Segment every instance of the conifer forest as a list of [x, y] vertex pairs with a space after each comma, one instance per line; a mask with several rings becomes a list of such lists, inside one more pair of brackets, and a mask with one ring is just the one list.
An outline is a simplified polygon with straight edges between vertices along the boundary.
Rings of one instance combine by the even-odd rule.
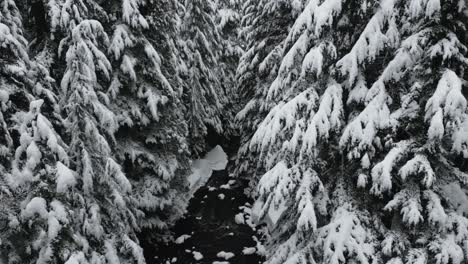
[[0, 264], [396, 264], [468, 264], [468, 0], [0, 0]]

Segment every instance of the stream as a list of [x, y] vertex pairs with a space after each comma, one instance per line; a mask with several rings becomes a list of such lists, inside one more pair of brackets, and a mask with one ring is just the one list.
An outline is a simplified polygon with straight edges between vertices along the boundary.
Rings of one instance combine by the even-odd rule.
[[157, 251], [150, 248], [144, 248], [147, 264], [167, 264], [171, 263], [194, 264], [252, 264], [263, 263], [263, 258], [256, 253], [263, 248], [257, 241], [258, 235], [255, 228], [241, 222], [248, 222], [248, 207], [252, 202], [244, 193], [244, 189], [247, 183], [237, 178], [230, 178], [226, 169], [221, 171], [214, 171], [206, 185], [197, 190], [190, 202], [185, 216], [176, 223], [172, 230], [175, 240], [167, 244], [157, 245]]

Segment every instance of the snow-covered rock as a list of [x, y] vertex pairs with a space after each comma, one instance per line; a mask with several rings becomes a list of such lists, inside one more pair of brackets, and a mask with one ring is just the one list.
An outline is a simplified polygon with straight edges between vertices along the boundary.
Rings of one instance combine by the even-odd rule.
[[192, 253], [195, 260], [199, 260], [203, 259], [203, 256], [200, 252], [194, 251]]
[[231, 188], [229, 184], [224, 184], [219, 187], [222, 189], [230, 189]]
[[245, 223], [245, 221], [243, 213], [239, 213], [235, 215], [235, 222], [240, 225]]
[[255, 253], [256, 252], [256, 248], [254, 247], [245, 247], [242, 252], [243, 252], [244, 255], [251, 255]]
[[224, 258], [222, 259], [228, 260], [234, 257], [235, 255], [234, 253], [230, 252], [220, 251], [222, 252], [217, 253], [217, 257], [220, 258]]
[[190, 235], [186, 234], [180, 236], [173, 242], [176, 244], [181, 244], [185, 242], [185, 241], [191, 237]]

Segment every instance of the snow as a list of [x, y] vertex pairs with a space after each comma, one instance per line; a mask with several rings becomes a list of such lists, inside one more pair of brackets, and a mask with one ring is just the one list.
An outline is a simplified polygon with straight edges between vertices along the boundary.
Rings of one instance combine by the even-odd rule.
[[465, 155], [468, 156], [467, 148], [468, 136], [466, 132], [468, 129], [468, 115], [465, 110], [468, 104], [466, 99], [461, 91], [462, 87], [461, 79], [452, 70], [446, 70], [439, 81], [436, 90], [432, 96], [427, 102], [425, 110], [426, 112], [425, 117], [426, 121], [430, 121], [430, 126], [428, 130], [428, 136], [430, 140], [441, 140], [443, 136], [447, 133], [452, 136], [453, 141], [452, 150]]
[[440, 0], [428, 0], [426, 5], [426, 9], [425, 13], [427, 17], [432, 17], [433, 14], [440, 11], [441, 7]]
[[439, 108], [439, 109], [434, 115], [431, 120], [429, 129], [428, 130], [428, 138], [431, 140], [441, 140], [444, 134], [443, 114], [443, 112], [442, 108]]
[[448, 217], [441, 203], [441, 198], [440, 200], [439, 195], [434, 192], [430, 190], [426, 190], [425, 192], [424, 190], [424, 196], [425, 198], [428, 202], [426, 207], [428, 212], [428, 219], [431, 224], [436, 225], [443, 226], [446, 222], [448, 218]]
[[281, 215], [288, 209], [287, 204], [289, 200], [290, 191], [293, 184], [292, 180], [296, 172], [297, 167], [292, 168], [288, 168], [284, 160], [278, 163], [270, 170], [263, 175], [258, 185], [258, 191], [259, 197], [253, 207], [252, 214], [254, 221], [265, 220], [268, 224], [269, 228], [274, 228]]
[[45, 199], [40, 197], [34, 197], [26, 206], [22, 211], [21, 213], [22, 217], [27, 218], [31, 218], [35, 216], [37, 214], [40, 218], [45, 219], [47, 219], [48, 215], [47, 206]]
[[[303, 136], [304, 143], [301, 148], [301, 155], [305, 155], [308, 153], [314, 153], [313, 150], [321, 138], [325, 140], [329, 137], [330, 132], [337, 129], [341, 126], [341, 118], [343, 110], [342, 101], [342, 86], [334, 82], [331, 82], [321, 97], [320, 105], [316, 113], [307, 123], [307, 128]], [[294, 145], [291, 149], [296, 147]]]
[[210, 165], [211, 169], [216, 171], [223, 170], [226, 168], [228, 162], [228, 158], [226, 153], [224, 151], [221, 146], [218, 145], [207, 153], [203, 159], [207, 161]]
[[42, 139], [46, 139], [47, 141], [47, 146], [53, 151], [57, 153], [61, 161], [66, 162], [68, 158], [67, 159], [66, 154], [64, 150], [58, 143], [58, 139], [55, 134], [51, 127], [52, 127], [51, 123], [43, 116], [39, 114], [36, 120], [36, 124], [38, 129], [38, 133], [41, 138]]
[[316, 77], [320, 76], [320, 75], [322, 71], [323, 61], [323, 57], [321, 49], [321, 47], [313, 47], [307, 54], [304, 59], [302, 63], [302, 68], [303, 72], [302, 75], [306, 75], [304, 74], [310, 72], [315, 73]]
[[106, 161], [106, 165], [105, 170], [106, 174], [108, 177], [112, 177], [115, 183], [119, 186], [121, 191], [123, 192], [127, 192], [131, 190], [132, 186], [130, 182], [122, 171], [122, 169], [120, 165], [113, 159], [109, 157]]
[[134, 262], [132, 263], [138, 264], [142, 264], [146, 263], [146, 262], [143, 255], [143, 250], [139, 245], [139, 244], [134, 241], [127, 235], [123, 235], [123, 239], [124, 245], [128, 251], [132, 256], [134, 258]]
[[125, 47], [131, 47], [135, 44], [134, 43], [128, 30], [127, 31], [127, 26], [123, 24], [116, 26], [109, 49], [114, 55], [115, 60], [119, 60]]
[[464, 190], [464, 189], [461, 188], [460, 184], [456, 182], [451, 182], [453, 183], [449, 183], [442, 186], [441, 189], [443, 196], [459, 214], [463, 215], [467, 215], [468, 213], [468, 197]]
[[220, 258], [227, 260], [228, 260], [234, 257], [235, 255], [234, 253], [230, 252], [220, 251], [222, 252], [217, 253], [217, 257]]
[[2, 103], [6, 103], [9, 99], [10, 93], [8, 91], [4, 90], [0, 90], [0, 100]]
[[373, 61], [377, 55], [381, 52], [390, 38], [382, 32], [382, 27], [386, 24], [385, 22], [390, 20], [392, 16], [388, 12], [392, 11], [393, 1], [391, 0], [384, 0], [380, 9], [378, 10], [367, 24], [365, 28], [349, 53], [344, 56], [337, 64], [343, 75], [348, 75], [349, 85], [351, 86], [358, 75], [358, 69], [360, 64], [366, 60], [369, 61]]
[[401, 211], [402, 217], [402, 221], [407, 224], [411, 226], [415, 226], [425, 219], [423, 218], [422, 213], [422, 209], [421, 202], [419, 198], [420, 197], [415, 197], [413, 196], [408, 199], [403, 205]]
[[134, 81], [136, 81], [137, 77], [134, 68], [137, 61], [135, 58], [127, 55], [124, 55], [120, 67], [123, 73], [127, 74], [130, 79]]
[[122, 3], [122, 16], [125, 22], [131, 26], [135, 28], [139, 28], [141, 27], [146, 29], [149, 25], [144, 16], [140, 14], [139, 9], [139, 8], [142, 4], [142, 0], [124, 0]]
[[63, 193], [67, 192], [70, 188], [75, 186], [76, 184], [76, 180], [74, 172], [62, 163], [61, 162], [57, 162], [57, 170], [56, 174], [57, 178], [56, 181], [57, 185], [56, 189], [58, 193]]
[[378, 163], [373, 167], [371, 172], [373, 185], [372, 184], [371, 192], [375, 194], [380, 195], [384, 192], [392, 189], [392, 170], [396, 165], [396, 164], [409, 150], [413, 141], [401, 141], [394, 146], [385, 157], [382, 161]]
[[191, 238], [191, 235], [185, 234], [180, 236], [173, 242], [176, 244], [180, 244], [184, 243], [187, 239]]
[[413, 175], [423, 174], [424, 176], [422, 182], [428, 189], [435, 180], [435, 174], [433, 170], [429, 161], [425, 155], [421, 154], [416, 154], [415, 157], [408, 161], [403, 165], [399, 171], [399, 174], [404, 181], [408, 176]]
[[54, 216], [50, 215], [49, 214], [48, 221], [48, 238], [51, 240], [55, 239], [57, 236], [62, 227], [59, 222]]
[[198, 260], [196, 261], [203, 259], [203, 256], [200, 252], [194, 251], [192, 253], [195, 260]]
[[57, 200], [53, 200], [50, 204], [50, 205], [52, 209], [49, 213], [51, 215], [52, 215], [57, 218], [60, 222], [64, 223], [68, 223], [69, 221], [67, 217], [67, 215], [68, 215], [64, 206], [61, 202]]
[[36, 168], [36, 166], [40, 163], [42, 156], [42, 155], [39, 149], [34, 141], [32, 141], [29, 145], [26, 150], [27, 158], [27, 162], [26, 166], [30, 169], [32, 170]]
[[87, 261], [85, 257], [83, 252], [76, 252], [72, 254], [65, 263], [66, 264], [75, 264], [86, 263]]
[[368, 180], [368, 176], [364, 174], [361, 173], [358, 177], [357, 186], [361, 188], [364, 188], [367, 184]]
[[369, 233], [359, 218], [359, 211], [346, 202], [343, 206], [337, 208], [333, 214], [329, 224], [319, 229], [317, 236], [316, 243], [324, 254], [324, 263], [337, 264], [341, 263], [345, 256], [359, 256], [357, 257], [365, 263], [366, 256], [370, 256], [374, 254], [374, 249], [369, 239], [370, 234]]
[[109, 239], [107, 240], [106, 240], [104, 244], [105, 248], [105, 254], [106, 260], [110, 263], [120, 263], [120, 262], [117, 251], [113, 244], [115, 242]]
[[207, 153], [203, 158], [193, 161], [191, 171], [192, 169], [192, 174], [188, 176], [189, 187], [190, 189], [190, 194], [192, 195], [201, 187], [206, 184], [214, 171], [223, 170], [226, 168], [228, 161], [227, 155], [222, 148], [218, 145]]

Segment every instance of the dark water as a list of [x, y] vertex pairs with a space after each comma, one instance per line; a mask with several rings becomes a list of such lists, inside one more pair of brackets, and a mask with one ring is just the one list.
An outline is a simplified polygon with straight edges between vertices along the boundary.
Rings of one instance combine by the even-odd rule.
[[[206, 264], [211, 264], [215, 261], [226, 261], [231, 264], [253, 264], [262, 263], [262, 258], [256, 254], [248, 255], [243, 255], [242, 250], [247, 247], [255, 247], [257, 243], [252, 238], [257, 234], [253, 229], [246, 225], [238, 225], [235, 221], [235, 215], [242, 211], [239, 207], [252, 202], [244, 195], [243, 188], [246, 186], [239, 179], [229, 178], [226, 171], [215, 171], [206, 186], [199, 189], [195, 194], [194, 198], [190, 202], [186, 216], [178, 222], [172, 230], [175, 238], [185, 234], [192, 236], [181, 244], [170, 243], [166, 245], [157, 245], [157, 250], [153, 250], [145, 246], [145, 256], [148, 264], [163, 264], [168, 263], [176, 257], [177, 261], [173, 263], [191, 264], [193, 263]], [[235, 256], [227, 260], [217, 257], [217, 253], [222, 251], [235, 253]], [[230, 189], [223, 189], [220, 187], [231, 180], [237, 180], [230, 187]], [[199, 260], [195, 260], [192, 251], [200, 252], [204, 257]], [[224, 199], [219, 198], [220, 193], [224, 195]]]

